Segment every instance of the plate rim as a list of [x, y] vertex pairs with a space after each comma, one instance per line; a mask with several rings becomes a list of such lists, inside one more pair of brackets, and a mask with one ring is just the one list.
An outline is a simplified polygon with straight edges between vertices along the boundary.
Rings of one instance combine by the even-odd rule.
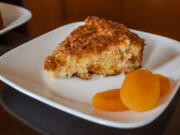
[[[7, 78], [0, 74], [0, 80], [1, 80], [18, 91], [28, 96], [45, 104], [52, 106], [54, 108], [62, 111], [82, 119], [90, 121], [94, 123], [96, 123], [110, 127], [125, 129], [129, 129], [138, 128], [146, 125], [150, 123], [159, 117], [164, 111], [170, 103], [171, 102], [166, 103], [164, 109], [155, 117], [149, 121], [144, 122], [140, 121], [141, 122], [136, 122], [136, 126], [135, 127], [134, 123], [122, 123], [111, 120], [107, 120], [102, 118], [100, 118], [86, 114], [84, 113], [71, 108], [57, 103], [39, 95], [34, 93], [30, 91], [29, 90], [17, 85], [14, 83], [8, 80]], [[178, 88], [179, 88], [180, 80], [178, 81], [178, 85], [176, 85], [174, 93], [171, 96], [169, 100], [171, 101], [174, 96], [177, 92]]]
[[[41, 102], [51, 106], [57, 109], [65, 112], [83, 119], [96, 123], [107, 126], [116, 128], [129, 129], [141, 127], [146, 125], [150, 123], [159, 117], [161, 114], [167, 107], [170, 102], [166, 103], [164, 108], [162, 112], [157, 115], [157, 116], [150, 120], [145, 122], [139, 121], [141, 122], [136, 122], [136, 126], [135, 127], [134, 123], [122, 123], [111, 120], [108, 120], [94, 116], [89, 115], [71, 108], [72, 107], [68, 107], [61, 104], [59, 104], [46, 98], [32, 92], [20, 86], [9, 80], [0, 73], [0, 80], [1, 80], [10, 86], [14, 88], [20, 92], [33, 98]], [[23, 44], [9, 51], [1, 56], [0, 59], [1, 60], [5, 57], [7, 56], [14, 51], [18, 50], [19, 48], [23, 47], [30, 42], [31, 42], [39, 38], [41, 38], [50, 33], [60, 29], [62, 26], [60, 27], [42, 35]], [[178, 81], [173, 94], [171, 96], [169, 100], [171, 101], [174, 96], [177, 92], [178, 88], [179, 88], [180, 80], [178, 80]], [[165, 37], [158, 35], [154, 34], [152, 35], [158, 36], [169, 39], [170, 40], [175, 41], [178, 43], [176, 40]], [[64, 25], [65, 26], [81, 23], [83, 22], [75, 22], [73, 23], [72, 23]], [[135, 30], [132, 31], [148, 34], [152, 34], [150, 33], [144, 32]]]

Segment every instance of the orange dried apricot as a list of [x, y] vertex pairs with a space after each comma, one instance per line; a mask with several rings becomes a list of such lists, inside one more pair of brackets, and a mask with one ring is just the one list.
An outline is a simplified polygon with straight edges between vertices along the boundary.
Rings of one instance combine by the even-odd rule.
[[158, 77], [160, 81], [160, 96], [162, 96], [166, 94], [170, 91], [170, 82], [168, 78], [162, 75], [158, 74], [153, 74]]
[[152, 109], [158, 103], [160, 95], [160, 82], [157, 76], [153, 75], [151, 71], [145, 70], [135, 70], [127, 74], [123, 82], [122, 87], [120, 91], [120, 96], [121, 100], [125, 106], [132, 110], [140, 111], [144, 111]]
[[126, 108], [122, 103], [120, 99], [120, 89], [111, 89], [113, 90], [103, 91], [105, 92], [100, 92], [96, 94], [95, 95], [93, 98], [93, 106], [97, 109], [107, 111], [120, 111], [127, 110], [127, 106]]

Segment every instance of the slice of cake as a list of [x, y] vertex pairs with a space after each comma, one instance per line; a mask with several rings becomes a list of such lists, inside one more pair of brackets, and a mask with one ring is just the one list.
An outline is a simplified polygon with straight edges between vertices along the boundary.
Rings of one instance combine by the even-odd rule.
[[0, 30], [3, 29], [3, 22], [1, 14], [1, 9], [0, 11]]
[[141, 67], [142, 55], [144, 47], [144, 40], [140, 38], [136, 34], [129, 31], [127, 27], [121, 24], [93, 16], [94, 17], [86, 17], [84, 25], [80, 26], [70, 33], [70, 34], [64, 41], [60, 43], [54, 51], [53, 54], [47, 57], [44, 63], [44, 70], [48, 72], [49, 77], [70, 77], [74, 75], [84, 80], [88, 80], [91, 79], [91, 74], [96, 74], [104, 76], [110, 76], [129, 72], [133, 70]]

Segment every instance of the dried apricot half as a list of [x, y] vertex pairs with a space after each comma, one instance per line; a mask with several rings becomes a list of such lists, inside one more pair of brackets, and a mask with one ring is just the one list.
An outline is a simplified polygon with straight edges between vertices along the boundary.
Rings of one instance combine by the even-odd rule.
[[113, 90], [103, 91], [105, 92], [100, 92], [96, 94], [95, 95], [93, 98], [93, 106], [97, 109], [107, 111], [120, 111], [127, 110], [127, 106], [126, 108], [122, 103], [120, 99], [120, 89], [111, 89]]
[[170, 82], [168, 78], [162, 75], [158, 74], [153, 74], [158, 77], [160, 81], [160, 96], [162, 96], [166, 94], [170, 91]]
[[120, 96], [121, 100], [125, 106], [132, 110], [139, 111], [144, 111], [152, 109], [158, 103], [160, 95], [160, 81], [157, 76], [154, 75], [151, 71], [145, 70], [135, 70], [127, 74], [123, 82], [122, 87], [120, 91]]

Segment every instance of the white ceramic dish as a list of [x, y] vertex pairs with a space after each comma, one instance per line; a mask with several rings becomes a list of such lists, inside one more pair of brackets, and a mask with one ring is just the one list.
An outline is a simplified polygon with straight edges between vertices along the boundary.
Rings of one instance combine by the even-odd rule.
[[50, 55], [57, 45], [60, 42], [75, 28], [82, 24], [82, 22], [75, 23], [69, 24], [52, 31], [26, 43], [12, 50], [0, 57], [0, 80], [1, 80], [21, 92], [58, 109], [79, 117], [93, 122], [112, 127], [121, 128], [135, 128], [146, 125], [151, 122], [155, 119], [165, 110], [167, 106], [173, 98], [179, 86], [180, 82], [180, 43], [174, 40], [160, 36], [143, 32], [132, 30], [136, 33], [141, 37], [145, 39], [147, 45], [145, 47], [143, 59], [143, 68], [149, 69], [156, 73], [160, 73], [170, 78], [171, 80], [171, 91], [167, 95], [162, 98], [157, 106], [153, 109], [149, 111], [145, 112], [123, 111], [125, 112], [107, 112], [95, 110], [92, 105], [91, 102], [93, 95], [97, 92], [115, 88], [120, 88], [123, 80], [124, 76], [118, 76], [101, 78], [95, 77], [91, 80], [87, 81], [81, 80], [75, 77], [67, 79], [49, 79], [43, 71], [43, 63], [46, 56]]
[[5, 28], [1, 30], [0, 31], [0, 35], [1, 35], [23, 24], [28, 21], [31, 17], [32, 16], [30, 11], [28, 11], [28, 10], [21, 7], [5, 3], [1, 2], [0, 3], [0, 8], [3, 20], [3, 21]]

